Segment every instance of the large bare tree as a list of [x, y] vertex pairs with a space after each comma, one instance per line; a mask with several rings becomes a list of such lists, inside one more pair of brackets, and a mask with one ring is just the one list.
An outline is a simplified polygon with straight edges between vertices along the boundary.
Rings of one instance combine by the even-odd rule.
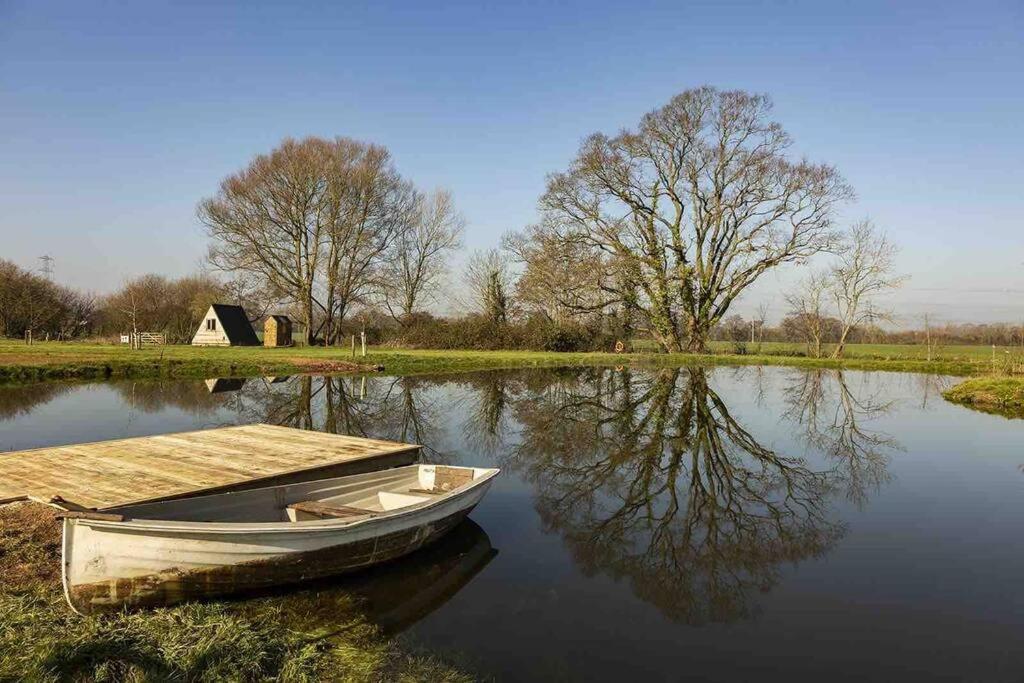
[[417, 308], [433, 298], [442, 285], [442, 279], [448, 271], [448, 259], [461, 245], [461, 238], [465, 228], [465, 220], [456, 209], [451, 193], [446, 190], [437, 190], [428, 195], [417, 195], [412, 213], [410, 225], [399, 234], [384, 264], [380, 287], [380, 292], [384, 305], [396, 320], [401, 320], [415, 312]]
[[397, 240], [410, 229], [416, 194], [412, 184], [402, 179], [394, 167], [389, 153], [385, 148], [375, 145], [359, 147], [360, 142], [346, 156], [352, 162], [339, 164], [333, 174], [341, 181], [331, 192], [337, 192], [336, 203], [337, 213], [331, 216], [327, 233], [328, 241], [325, 264], [325, 341], [333, 344], [339, 337], [340, 327], [354, 304], [363, 303], [380, 280], [380, 271], [388, 253]]
[[704, 351], [710, 331], [739, 295], [767, 270], [786, 263], [801, 262], [833, 244], [833, 211], [838, 204], [852, 197], [852, 191], [834, 167], [789, 158], [790, 138], [779, 124], [769, 119], [772, 104], [767, 96], [702, 87], [677, 94], [668, 104], [645, 115], [637, 128], [611, 136], [595, 134], [586, 139], [568, 171], [551, 175], [540, 205], [554, 236], [604, 254], [616, 276], [604, 279], [621, 295], [638, 290], [637, 302], [661, 345], [667, 350]]
[[311, 137], [301, 140], [287, 139], [271, 153], [257, 156], [248, 167], [224, 180], [216, 196], [201, 201], [197, 212], [213, 240], [208, 258], [215, 267], [227, 272], [256, 274], [267, 281], [267, 289], [298, 305], [309, 343], [313, 343], [322, 329], [326, 340], [331, 341], [349, 306], [371, 286], [373, 268], [406, 224], [412, 189], [396, 172], [387, 149], [346, 138], [324, 139]]
[[257, 272], [300, 306], [308, 343], [314, 340], [314, 289], [330, 222], [340, 213], [336, 180], [328, 172], [337, 165], [330, 162], [333, 156], [349, 153], [351, 140], [339, 139], [332, 141], [315, 138], [300, 140], [286, 139], [272, 153], [259, 155], [243, 170], [223, 180], [216, 196], [201, 201], [196, 212], [213, 240], [208, 258], [215, 267], [227, 272]]

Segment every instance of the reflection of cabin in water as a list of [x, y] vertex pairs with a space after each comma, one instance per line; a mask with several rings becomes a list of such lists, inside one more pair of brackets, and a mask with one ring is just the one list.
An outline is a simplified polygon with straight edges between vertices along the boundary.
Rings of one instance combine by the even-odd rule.
[[236, 305], [212, 304], [192, 340], [192, 345], [199, 346], [246, 346], [259, 345], [260, 342], [243, 308]]
[[292, 324], [289, 316], [279, 315], [269, 315], [264, 324], [264, 332], [263, 343], [265, 347], [274, 347], [291, 346], [293, 342], [292, 337]]
[[244, 378], [213, 378], [205, 380], [206, 386], [211, 394], [237, 391], [242, 389], [246, 381]]

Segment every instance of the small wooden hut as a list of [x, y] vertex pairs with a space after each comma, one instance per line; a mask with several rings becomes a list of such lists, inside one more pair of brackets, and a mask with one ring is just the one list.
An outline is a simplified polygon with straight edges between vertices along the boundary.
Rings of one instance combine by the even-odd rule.
[[279, 315], [269, 315], [264, 324], [264, 333], [263, 342], [265, 347], [280, 347], [292, 345], [292, 324], [289, 316]]
[[259, 340], [243, 308], [236, 305], [213, 304], [202, 321], [192, 341], [193, 346], [252, 346], [259, 345]]

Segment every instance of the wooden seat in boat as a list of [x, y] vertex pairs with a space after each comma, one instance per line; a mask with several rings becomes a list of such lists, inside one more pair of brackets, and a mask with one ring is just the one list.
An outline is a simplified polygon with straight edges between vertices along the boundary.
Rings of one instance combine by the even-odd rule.
[[334, 506], [325, 504], [315, 501], [306, 501], [288, 505], [287, 509], [298, 513], [302, 513], [322, 518], [342, 518], [371, 515], [375, 513], [365, 509], [341, 505]]

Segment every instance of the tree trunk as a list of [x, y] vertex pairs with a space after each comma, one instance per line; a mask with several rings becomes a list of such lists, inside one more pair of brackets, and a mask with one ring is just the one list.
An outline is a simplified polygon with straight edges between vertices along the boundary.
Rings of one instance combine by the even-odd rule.
[[661, 330], [656, 326], [652, 331], [656, 340], [666, 353], [680, 353], [683, 349], [681, 342], [677, 334], [672, 330]]
[[304, 322], [306, 326], [306, 343], [310, 346], [314, 345], [315, 341], [315, 331], [313, 325], [313, 306], [312, 297], [307, 295], [307, 296], [302, 303], [302, 311]]
[[687, 325], [687, 333], [686, 351], [689, 353], [700, 354], [704, 354], [708, 352], [707, 342], [713, 323], [707, 322], [700, 322], [691, 318]]
[[686, 350], [688, 353], [699, 354], [704, 354], [708, 352], [707, 343], [707, 337], [706, 333], [701, 333], [699, 334], [691, 334], [687, 341]]
[[651, 324], [653, 328], [652, 332], [659, 343], [667, 353], [677, 353], [682, 351], [682, 345], [678, 329], [669, 312], [665, 310], [655, 310], [650, 311]]
[[832, 358], [837, 359], [841, 358], [845, 348], [845, 345], [848, 334], [850, 328], [846, 327], [842, 332], [839, 339], [836, 347], [832, 354]]

